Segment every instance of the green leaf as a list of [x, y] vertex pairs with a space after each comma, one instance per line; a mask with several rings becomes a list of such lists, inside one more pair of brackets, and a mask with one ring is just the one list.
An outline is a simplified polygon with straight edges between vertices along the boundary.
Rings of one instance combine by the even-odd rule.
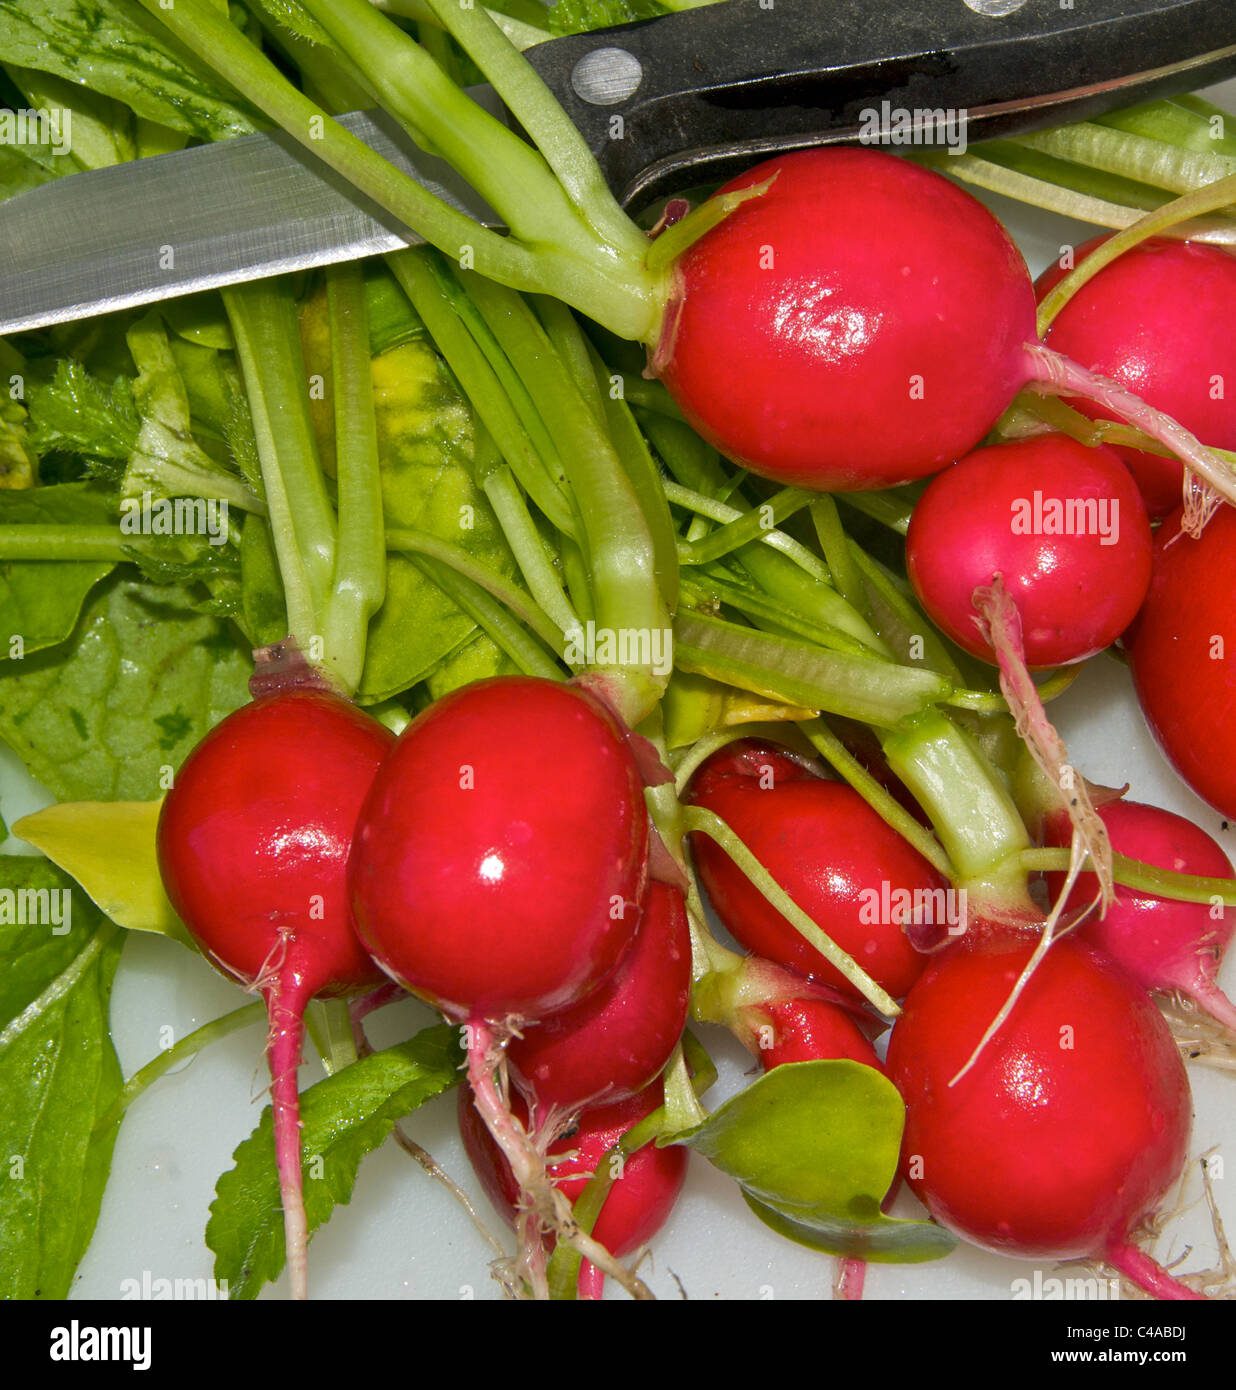
[[954, 1237], [927, 1222], [903, 1222], [884, 1216], [879, 1208], [895, 1177], [904, 1122], [904, 1105], [894, 1085], [873, 1068], [846, 1060], [795, 1063], [778, 1066], [717, 1109], [705, 1122], [673, 1138], [701, 1153], [723, 1172], [737, 1180], [757, 1215], [781, 1234], [830, 1253], [880, 1261], [916, 1261], [941, 1257], [956, 1245]]
[[16, 751], [34, 777], [62, 801], [154, 800], [166, 789], [168, 769], [176, 769], [208, 729], [247, 700], [252, 658], [228, 623], [192, 612], [196, 595], [177, 586], [157, 586], [127, 577], [122, 570], [108, 578], [90, 597], [69, 643], [8, 664], [0, 680], [0, 736]]
[[142, 117], [208, 141], [246, 133], [258, 128], [257, 115], [227, 92], [208, 68], [179, 46], [169, 43], [156, 23], [132, 0], [0, 0], [0, 61], [48, 72], [122, 102]]
[[33, 156], [29, 149], [15, 146], [0, 146], [0, 199], [12, 197], [49, 181], [53, 178], [78, 171], [76, 166], [68, 157], [53, 161], [58, 168], [50, 168]]
[[[20, 905], [23, 899], [7, 893], [46, 893], [46, 898], [27, 900], [26, 910], [0, 913], [0, 1299], [64, 1299], [94, 1231], [117, 1127], [92, 1135], [96, 1122], [116, 1099], [121, 1087], [120, 1069], [108, 1033], [110, 988], [123, 939], [69, 879], [43, 860], [17, 856], [0, 860], [0, 882], [7, 891], [2, 901]], [[30, 903], [59, 901], [50, 895], [68, 893], [68, 911], [30, 910]], [[23, 924], [8, 917], [40, 918]]]
[[122, 927], [170, 936], [196, 951], [196, 945], [175, 913], [165, 893], [157, 862], [155, 837], [161, 801], [142, 802], [70, 802], [51, 806], [17, 821], [13, 831], [76, 880], [96, 904], [112, 920]]
[[771, 1206], [763, 1204], [744, 1191], [743, 1196], [752, 1212], [774, 1232], [801, 1245], [833, 1255], [860, 1258], [871, 1263], [923, 1263], [948, 1256], [958, 1245], [957, 1238], [944, 1228], [930, 1221], [891, 1218], [884, 1215], [860, 1227], [851, 1221], [833, 1219], [823, 1213], [813, 1214], [810, 1220], [798, 1221]]
[[[73, 631], [86, 598], [95, 585], [115, 567], [110, 561], [43, 561], [19, 560], [0, 563], [0, 669], [13, 669], [9, 659], [20, 652], [23, 658], [64, 641]], [[0, 490], [0, 526], [23, 525], [108, 525], [114, 521], [113, 507], [104, 488], [94, 484], [72, 483], [16, 491]]]
[[[302, 1147], [305, 1210], [310, 1234], [328, 1220], [336, 1204], [349, 1202], [361, 1160], [385, 1141], [398, 1119], [459, 1082], [461, 1055], [456, 1027], [441, 1025], [424, 1030], [408, 1042], [368, 1055], [310, 1088], [301, 1095]], [[235, 1166], [219, 1178], [206, 1232], [207, 1244], [216, 1254], [215, 1279], [227, 1282], [230, 1298], [254, 1299], [263, 1285], [277, 1278], [285, 1263], [285, 1241], [273, 1141], [272, 1112], [267, 1107], [255, 1132], [238, 1147], [233, 1156]]]
[[123, 376], [106, 385], [92, 375], [78, 360], [65, 359], [58, 362], [51, 381], [34, 389], [30, 398], [30, 443], [41, 455], [54, 449], [118, 461], [126, 461], [137, 440], [140, 422], [133, 396], [131, 380]]
[[486, 633], [478, 632], [473, 638], [441, 661], [427, 676], [425, 683], [432, 699], [436, 700], [467, 684], [501, 675], [518, 674], [518, 668]]

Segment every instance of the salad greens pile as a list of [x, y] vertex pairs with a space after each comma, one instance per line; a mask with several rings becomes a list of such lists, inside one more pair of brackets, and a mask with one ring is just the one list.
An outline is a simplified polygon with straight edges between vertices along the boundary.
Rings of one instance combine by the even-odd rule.
[[[0, 1151], [11, 1168], [0, 1188], [0, 1297], [64, 1298], [92, 1236], [125, 1108], [175, 1063], [262, 1015], [251, 1003], [181, 1040], [125, 1082], [110, 1038], [109, 995], [129, 931], [155, 932], [194, 950], [163, 895], [152, 845], [159, 800], [178, 766], [209, 729], [248, 699], [254, 652], [298, 631], [322, 632], [339, 684], [396, 730], [440, 696], [479, 678], [515, 671], [566, 679], [563, 637], [596, 616], [594, 579], [647, 546], [657, 591], [647, 602], [677, 608], [674, 675], [662, 671], [664, 750], [686, 752], [678, 781], [735, 729], [759, 721], [807, 721], [807, 736], [929, 856], [939, 846], [864, 775], [819, 713], [874, 721], [946, 705], [999, 765], [1017, 744], [992, 674], [947, 652], [914, 608], [897, 556], [914, 489], [836, 502], [753, 482], [695, 436], [635, 350], [551, 300], [499, 288], [427, 247], [325, 275], [311, 274], [17, 335], [0, 343], [0, 734], [57, 804], [24, 820], [16, 832], [45, 856], [0, 855]], [[0, 144], [0, 196], [11, 198], [54, 178], [263, 128], [268, 121], [133, 0], [0, 0], [0, 108], [49, 112], [50, 142]], [[1236, 137], [1197, 143], [1214, 109], [1187, 97], [1061, 132], [978, 148], [948, 171], [1068, 211], [1101, 202], [1127, 218], [1236, 169]], [[360, 1057], [342, 1004], [316, 1005], [309, 1023], [330, 1074], [303, 1095], [304, 1149], [324, 1166], [305, 1190], [311, 1231], [350, 1197], [360, 1164], [417, 1105], [458, 1083], [460, 1050], [447, 1026]], [[283, 1239], [268, 1109], [219, 1181], [205, 1237], [233, 1297], [252, 1297], [283, 1268]], [[846, 1206], [877, 1203], [894, 1170], [900, 1116], [889, 1115], [851, 1192], [801, 1192], [802, 1223], [791, 1219], [726, 1143], [748, 1101], [696, 1121], [696, 1145], [736, 1178], [773, 1229], [824, 1249], [844, 1248]], [[373, 104], [363, 76], [345, 56], [275, 22], [289, 6], [199, 0], [331, 113]], [[515, 44], [665, 13], [653, 0], [499, 0], [491, 9]], [[457, 84], [477, 80], [474, 65], [419, 0], [379, 0]], [[889, 1258], [935, 1258], [952, 1244], [937, 1228], [898, 1222]], [[582, 496], [626, 496], [639, 526], [593, 535]], [[1025, 401], [1085, 438], [1102, 429], [1055, 404]], [[847, 1117], [886, 1102], [855, 1083]], [[348, 400], [358, 381], [372, 387], [372, 419]], [[1153, 163], [1143, 145], [1179, 156]]]

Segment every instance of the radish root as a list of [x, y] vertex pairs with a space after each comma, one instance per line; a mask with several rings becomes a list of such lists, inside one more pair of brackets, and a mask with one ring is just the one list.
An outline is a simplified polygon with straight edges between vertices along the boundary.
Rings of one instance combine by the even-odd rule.
[[307, 1300], [307, 1253], [308, 1233], [303, 1198], [298, 1070], [300, 1065], [305, 1001], [295, 990], [285, 991], [282, 981], [277, 978], [264, 989], [270, 1023], [267, 1049], [271, 1074], [272, 1119], [276, 1161], [284, 1219], [286, 1256], [293, 1300]]
[[516, 1264], [520, 1274], [531, 1282], [536, 1298], [548, 1298], [544, 1234], [551, 1232], [571, 1245], [602, 1273], [616, 1280], [634, 1299], [649, 1300], [654, 1297], [642, 1280], [613, 1257], [606, 1248], [582, 1230], [573, 1215], [570, 1202], [549, 1178], [544, 1154], [510, 1110], [504, 1053], [510, 1033], [489, 1023], [473, 1020], [468, 1024], [468, 1074], [478, 1112], [509, 1163], [526, 1208], [520, 1219], [521, 1253]]
[[977, 625], [998, 659], [1001, 689], [1016, 721], [1016, 728], [1038, 766], [1059, 793], [1073, 827], [1070, 867], [1063, 897], [1070, 893], [1085, 860], [1089, 859], [1098, 879], [1101, 910], [1104, 914], [1115, 897], [1111, 844], [1106, 827], [1094, 808], [1085, 779], [1069, 764], [1067, 750], [1047, 715], [1025, 662], [1020, 614], [998, 573], [991, 586], [978, 588], [973, 595]]
[[1025, 347], [1031, 379], [1029, 389], [1044, 394], [1075, 396], [1090, 400], [1168, 448], [1185, 463], [1183, 531], [1197, 538], [1222, 498], [1236, 505], [1236, 477], [1226, 463], [1181, 425], [1114, 382], [1090, 372], [1038, 342]]

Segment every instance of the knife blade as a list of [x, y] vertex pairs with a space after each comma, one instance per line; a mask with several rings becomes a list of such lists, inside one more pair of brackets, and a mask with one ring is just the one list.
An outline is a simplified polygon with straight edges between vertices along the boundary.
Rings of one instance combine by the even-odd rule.
[[[948, 113], [954, 120], [918, 123], [925, 143], [1003, 135], [1090, 116], [1115, 106], [1203, 86], [1236, 73], [1236, 7], [1228, 0], [1088, 0], [1077, 10], [1059, 0], [957, 0], [925, 8], [910, 0], [730, 0], [640, 23], [554, 39], [525, 53], [579, 129], [620, 202], [631, 211], [689, 185], [719, 180], [775, 152], [867, 136], [873, 112]], [[281, 132], [256, 134], [80, 174], [43, 185], [0, 204], [0, 333], [10, 333], [272, 275], [400, 249], [421, 239]], [[338, 118], [343, 125], [430, 190], [485, 225], [498, 225], [493, 210], [447, 165], [426, 155], [382, 112], [355, 112]], [[491, 88], [469, 90], [494, 115], [505, 115]]]

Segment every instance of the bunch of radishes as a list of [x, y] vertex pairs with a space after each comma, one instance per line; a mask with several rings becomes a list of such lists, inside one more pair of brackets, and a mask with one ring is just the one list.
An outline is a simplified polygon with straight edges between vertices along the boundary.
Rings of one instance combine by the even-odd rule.
[[[985, 801], [948, 806], [979, 743], [942, 716], [878, 728], [886, 780], [935, 827], [950, 874], [892, 829], [863, 797], [788, 750], [752, 743], [726, 747], [697, 770], [684, 800], [717, 815], [826, 936], [905, 1007], [893, 1026], [886, 1069], [907, 1104], [902, 1174], [936, 1219], [973, 1242], [1017, 1256], [1102, 1259], [1161, 1297], [1197, 1296], [1135, 1249], [1131, 1239], [1182, 1171], [1192, 1110], [1183, 1064], [1148, 989], [1183, 990], [1231, 1026], [1213, 974], [1232, 928], [1163, 894], [1112, 889], [1115, 856], [1226, 881], [1224, 854], [1150, 808], [1098, 804], [1070, 768], [1029, 671], [1078, 662], [1112, 644], [1142, 612], [1130, 650], [1140, 694], [1160, 738], [1193, 786], [1234, 814], [1228, 664], [1209, 655], [1223, 632], [1236, 540], [1226, 506], [1211, 517], [1202, 486], [1236, 497], [1226, 463], [1202, 444], [1236, 444], [1232, 413], [1197, 397], [1197, 374], [1225, 376], [1227, 337], [1210, 353], [1195, 322], [1186, 331], [1199, 363], [1181, 376], [1172, 328], [1184, 303], [1203, 318], [1211, 288], [1235, 274], [1226, 253], [1156, 242], [1118, 264], [1122, 275], [1144, 261], [1154, 287], [1116, 290], [1140, 309], [1135, 329], [1103, 318], [1104, 271], [1038, 341], [1031, 278], [1002, 228], [980, 205], [937, 175], [875, 151], [832, 149], [780, 158], [744, 177], [737, 189], [765, 186], [687, 248], [671, 267], [653, 362], [688, 418], [730, 458], [771, 479], [817, 489], [876, 489], [936, 474], [916, 503], [907, 539], [907, 572], [924, 610], [961, 649], [993, 665], [1037, 765], [1028, 801], [1074, 858], [1051, 913], [1030, 893], [1029, 839], [1012, 809], [1005, 842], [983, 820], [981, 806], [1012, 797], [993, 774]], [[160, 861], [171, 898], [207, 954], [267, 997], [278, 1150], [294, 1290], [305, 1292], [294, 1082], [303, 1009], [310, 998], [368, 988], [380, 970], [463, 1026], [468, 1072], [460, 1120], [474, 1164], [520, 1229], [517, 1283], [543, 1295], [554, 1244], [569, 1243], [585, 1261], [581, 1289], [594, 1295], [606, 1273], [644, 1292], [618, 1259], [656, 1229], [683, 1182], [684, 1149], [640, 1148], [588, 1230], [571, 1211], [583, 1177], [662, 1103], [659, 1077], [682, 1038], [694, 969], [680, 871], [650, 829], [646, 792], [656, 760], [593, 685], [518, 677], [475, 683], [431, 705], [397, 740], [338, 695], [315, 689], [268, 690], [213, 731], [182, 769], [159, 824]], [[764, 963], [761, 983], [718, 1015], [770, 1066], [841, 1056], [884, 1071], [869, 1041], [878, 1024], [851, 984], [721, 849], [695, 834], [693, 860], [718, 917]], [[1131, 460], [1048, 429], [978, 448], [1019, 390], [1028, 385], [1113, 410], [1180, 455], [1173, 463], [1143, 449]], [[970, 912], [941, 938], [903, 912], [866, 914], [862, 906], [882, 894], [968, 893]], [[1165, 520], [1165, 472], [1170, 472], [1201, 539]], [[1107, 900], [1083, 928], [1060, 940], [1079, 898]], [[1051, 507], [1111, 525], [1043, 527]], [[1099, 881], [1089, 893], [1079, 873], [1088, 856]], [[696, 984], [715, 974], [696, 955]]]

